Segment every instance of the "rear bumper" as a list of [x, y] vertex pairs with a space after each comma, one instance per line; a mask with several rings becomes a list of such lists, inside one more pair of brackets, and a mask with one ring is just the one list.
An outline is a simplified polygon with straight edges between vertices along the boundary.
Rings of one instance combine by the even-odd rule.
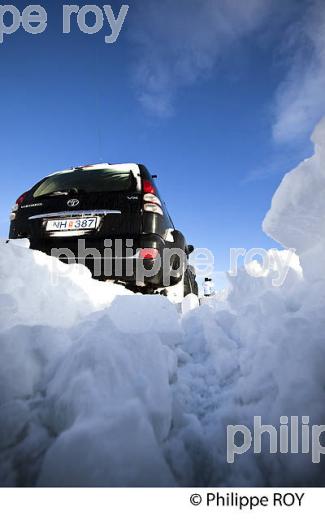
[[[94, 278], [100, 280], [112, 280], [121, 281], [132, 285], [158, 287], [162, 287], [164, 283], [163, 269], [164, 265], [163, 259], [165, 250], [167, 249], [165, 241], [158, 235], [152, 234], [134, 237], [130, 236], [122, 239], [108, 237], [104, 240], [93, 239], [88, 236], [71, 238], [51, 238], [44, 240], [31, 239], [31, 248], [45, 253], [50, 256], [58, 258], [64, 263], [84, 265], [90, 270]], [[154, 260], [140, 258], [140, 252], [144, 249], [158, 249], [158, 258]]]

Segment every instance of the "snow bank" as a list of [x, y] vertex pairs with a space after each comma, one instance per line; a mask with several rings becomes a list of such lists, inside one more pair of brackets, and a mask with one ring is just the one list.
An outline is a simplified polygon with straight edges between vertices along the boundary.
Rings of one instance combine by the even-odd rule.
[[[272, 207], [264, 222], [264, 230], [286, 247], [296, 249], [300, 256], [303, 273], [296, 255], [290, 255], [290, 267], [283, 286], [273, 287], [274, 268], [259, 278], [251, 277], [243, 270], [234, 278], [229, 278], [232, 288], [226, 302], [207, 300], [203, 306], [184, 317], [183, 326], [185, 334], [184, 353], [178, 372], [178, 380], [175, 386], [175, 398], [181, 411], [168, 440], [168, 454], [171, 464], [181, 483], [193, 485], [265, 485], [284, 486], [325, 485], [324, 462], [312, 464], [312, 454], [269, 454], [268, 434], [264, 435], [262, 454], [254, 454], [252, 449], [237, 458], [234, 464], [228, 464], [226, 458], [227, 449], [226, 430], [228, 425], [244, 425], [254, 432], [254, 417], [261, 417], [262, 424], [275, 426], [279, 432], [280, 416], [299, 418], [301, 439], [301, 416], [309, 417], [309, 425], [325, 425], [325, 331], [324, 327], [325, 305], [325, 236], [323, 232], [325, 219], [325, 118], [314, 131], [315, 155], [287, 175], [273, 198]], [[255, 263], [250, 270], [256, 275], [259, 269]], [[283, 251], [282, 259], [291, 254]]]
[[324, 484], [324, 464], [312, 464], [311, 454], [303, 455], [269, 454], [268, 438], [265, 433], [262, 454], [256, 456], [252, 450], [236, 458], [234, 464], [227, 464], [227, 448], [226, 433], [228, 425], [246, 425], [253, 434], [254, 428], [254, 417], [261, 417], [262, 424], [275, 426], [279, 432], [280, 416], [296, 417], [309, 416], [310, 424], [325, 425], [325, 396], [325, 335], [323, 323], [325, 312], [325, 289], [311, 293], [297, 272], [291, 270], [285, 284], [281, 289], [273, 287], [270, 279], [254, 280], [254, 291], [247, 293], [247, 286], [251, 280], [244, 271], [233, 283], [233, 291], [229, 296], [228, 309], [218, 310], [218, 302], [213, 306], [212, 302], [184, 317], [183, 324], [186, 336], [183, 362], [179, 367], [175, 395], [181, 413], [168, 440], [168, 450], [173, 469], [178, 473], [180, 482], [185, 485], [260, 486], [270, 486], [315, 485]]
[[174, 485], [174, 480], [160, 447], [169, 433], [172, 416], [172, 395], [170, 383], [175, 376], [175, 346], [182, 338], [178, 315], [175, 308], [166, 298], [136, 296], [117, 286], [90, 280], [87, 270], [68, 270], [60, 277], [61, 267], [59, 262], [40, 253], [2, 244], [0, 248], [1, 281], [0, 386], [0, 482], [4, 485], [39, 485], [43, 486], [74, 485]]
[[1, 329], [8, 328], [18, 324], [59, 326], [68, 327], [79, 322], [83, 317], [97, 310], [105, 308], [118, 295], [132, 294], [121, 286], [113, 284], [108, 292], [105, 284], [94, 281], [91, 277], [90, 271], [81, 265], [66, 265], [42, 253], [24, 248], [20, 241], [10, 241], [10, 244], [0, 243], [0, 302], [1, 308], [0, 325]]
[[[229, 280], [232, 288], [227, 298], [205, 299], [199, 309], [191, 296], [183, 302], [182, 314], [165, 298], [154, 296], [135, 296], [119, 286], [93, 281], [86, 269], [68, 267], [42, 254], [11, 244], [0, 244], [0, 481], [4, 485], [73, 486], [139, 486], [212, 485], [292, 486], [325, 485], [324, 461], [313, 465], [310, 454], [270, 454], [267, 433], [264, 438], [260, 455], [250, 449], [231, 464], [227, 462], [227, 425], [244, 425], [253, 433], [254, 417], [260, 417], [262, 424], [275, 426], [279, 432], [280, 416], [310, 417], [310, 425], [325, 425], [325, 274], [322, 260], [325, 244], [323, 233], [325, 176], [325, 120], [314, 132], [315, 155], [287, 175], [274, 197], [271, 209], [264, 222], [265, 231], [286, 247], [296, 249], [300, 256], [303, 274], [297, 257], [285, 251], [278, 256], [283, 260], [290, 257], [288, 272], [282, 286], [274, 286], [275, 264], [259, 278], [249, 276], [245, 270]], [[261, 268], [253, 262], [250, 272], [256, 276]]]
[[304, 161], [296, 168], [285, 176], [273, 199], [271, 209], [264, 220], [263, 227], [264, 231], [287, 248], [296, 249], [303, 268], [305, 277], [311, 280], [325, 277], [325, 264], [324, 260], [325, 248], [324, 230], [325, 212], [325, 117], [316, 128], [312, 136], [312, 140], [315, 146], [315, 152], [312, 157]]

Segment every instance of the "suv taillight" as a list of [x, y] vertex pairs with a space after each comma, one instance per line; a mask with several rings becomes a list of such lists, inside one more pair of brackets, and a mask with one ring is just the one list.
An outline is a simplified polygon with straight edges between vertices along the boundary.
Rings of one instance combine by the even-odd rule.
[[145, 203], [144, 206], [144, 211], [149, 212], [151, 212], [163, 216], [163, 211], [161, 207], [157, 204], [151, 203]]
[[155, 194], [156, 192], [155, 188], [151, 182], [147, 180], [144, 180], [143, 183], [143, 190], [145, 194]]
[[20, 206], [22, 204], [26, 197], [28, 193], [29, 192], [27, 192], [23, 193], [18, 199], [17, 198], [16, 205]]
[[157, 196], [148, 193], [144, 195], [144, 201], [149, 203], [156, 204], [160, 206], [162, 205], [160, 200]]
[[163, 211], [161, 206], [161, 202], [157, 196], [156, 197], [156, 192], [155, 188], [151, 182], [147, 180], [144, 180], [143, 183], [144, 197], [143, 195], [144, 204], [143, 208], [145, 212], [150, 212], [158, 214], [162, 216], [163, 216]]

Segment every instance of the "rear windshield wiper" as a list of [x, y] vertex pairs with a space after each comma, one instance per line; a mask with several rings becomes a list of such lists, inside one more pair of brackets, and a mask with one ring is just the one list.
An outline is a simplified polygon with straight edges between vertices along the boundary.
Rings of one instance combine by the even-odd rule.
[[39, 195], [34, 198], [43, 198], [55, 196], [65, 196], [69, 195], [69, 192], [67, 191], [55, 191], [51, 192]]

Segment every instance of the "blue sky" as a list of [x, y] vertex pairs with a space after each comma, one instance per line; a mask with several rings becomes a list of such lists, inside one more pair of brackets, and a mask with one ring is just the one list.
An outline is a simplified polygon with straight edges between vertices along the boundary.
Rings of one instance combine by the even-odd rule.
[[[325, 83], [324, 50], [324, 5], [319, 1], [287, 0], [284, 7], [278, 0], [250, 0], [240, 3], [236, 0], [129, 0], [130, 9], [117, 42], [111, 45], [104, 44], [104, 36], [109, 34], [108, 26], [95, 36], [83, 35], [74, 23], [71, 35], [62, 35], [62, 2], [40, 2], [48, 11], [48, 28], [44, 34], [33, 36], [21, 30], [6, 38], [0, 49], [1, 126], [0, 131], [1, 163], [0, 236], [7, 236], [9, 208], [20, 194], [42, 177], [55, 170], [75, 165], [99, 162], [142, 162], [158, 175], [159, 186], [177, 227], [185, 233], [190, 243], [211, 249], [216, 256], [216, 269], [223, 270], [229, 267], [229, 247], [273, 247], [274, 243], [265, 236], [261, 229], [262, 220], [270, 205], [272, 196], [284, 173], [311, 153], [310, 132], [325, 110], [323, 95]], [[122, 2], [110, 2], [116, 14]], [[15, 5], [21, 9], [29, 3], [15, 1]], [[109, 3], [96, 1], [97, 6]]]

